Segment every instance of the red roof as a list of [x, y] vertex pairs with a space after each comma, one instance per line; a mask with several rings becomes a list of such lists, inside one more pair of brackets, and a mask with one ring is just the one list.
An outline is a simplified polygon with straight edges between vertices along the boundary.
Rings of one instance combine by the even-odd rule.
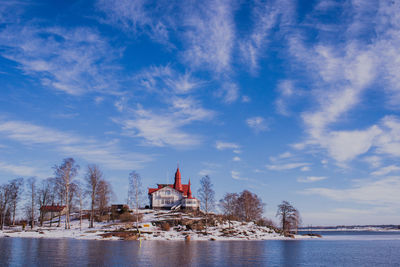
[[[161, 187], [159, 185], [158, 188], [150, 188], [148, 189], [148, 193], [149, 195], [154, 193], [155, 192], [165, 187], [166, 186], [167, 186], [174, 189], [174, 185], [172, 184], [168, 184]], [[182, 184], [182, 189], [184, 190], [178, 190], [176, 191], [182, 192], [184, 197], [186, 197], [188, 196], [188, 192], [189, 186], [188, 184]]]
[[192, 197], [190, 186], [190, 181], [189, 179], [189, 184], [181, 184], [181, 175], [178, 167], [176, 172], [175, 175], [175, 183], [173, 184], [159, 184], [158, 183], [157, 188], [149, 188], [148, 190], [148, 194], [150, 195], [159, 190], [167, 186], [172, 188], [182, 193], [184, 197], [187, 197], [191, 199], [194, 199], [194, 197]]
[[49, 212], [60, 212], [67, 206], [52, 205], [48, 205], [50, 206], [43, 206], [39, 209], [42, 211]]

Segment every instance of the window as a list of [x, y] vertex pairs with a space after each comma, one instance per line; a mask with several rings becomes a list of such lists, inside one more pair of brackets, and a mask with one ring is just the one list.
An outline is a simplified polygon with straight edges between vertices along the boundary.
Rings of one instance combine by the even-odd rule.
[[170, 190], [166, 190], [165, 193], [166, 195], [170, 195], [171, 193], [171, 191]]

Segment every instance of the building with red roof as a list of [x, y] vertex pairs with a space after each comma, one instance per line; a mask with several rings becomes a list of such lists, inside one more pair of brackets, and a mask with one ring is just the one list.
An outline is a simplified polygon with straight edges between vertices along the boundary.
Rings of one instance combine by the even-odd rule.
[[175, 176], [174, 184], [157, 184], [157, 188], [148, 188], [148, 194], [150, 202], [150, 207], [154, 209], [191, 209], [198, 210], [200, 202], [192, 195], [190, 178], [188, 184], [182, 184], [180, 171], [178, 166]]

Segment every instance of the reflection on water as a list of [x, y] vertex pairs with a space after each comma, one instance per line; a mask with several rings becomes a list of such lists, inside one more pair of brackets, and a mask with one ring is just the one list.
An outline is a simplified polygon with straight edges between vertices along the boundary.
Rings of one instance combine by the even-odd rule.
[[286, 241], [226, 241], [220, 242], [204, 241], [192, 242], [176, 241], [145, 241], [140, 248], [139, 243], [134, 241], [99, 241], [64, 239], [44, 239], [0, 238], [0, 266], [380, 266], [397, 266], [400, 262], [400, 241], [394, 240], [365, 241], [361, 240], [349, 241], [300, 240]]

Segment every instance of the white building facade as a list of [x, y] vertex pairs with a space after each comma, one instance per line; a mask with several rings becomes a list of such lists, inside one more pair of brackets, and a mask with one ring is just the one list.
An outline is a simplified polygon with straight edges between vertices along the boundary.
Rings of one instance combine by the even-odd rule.
[[199, 200], [193, 197], [192, 194], [190, 184], [190, 179], [188, 184], [181, 184], [181, 176], [180, 172], [178, 168], [175, 174], [175, 180], [174, 184], [158, 184], [158, 188], [149, 188], [148, 194], [150, 203], [150, 207], [154, 209], [185, 209], [198, 210], [200, 205]]

